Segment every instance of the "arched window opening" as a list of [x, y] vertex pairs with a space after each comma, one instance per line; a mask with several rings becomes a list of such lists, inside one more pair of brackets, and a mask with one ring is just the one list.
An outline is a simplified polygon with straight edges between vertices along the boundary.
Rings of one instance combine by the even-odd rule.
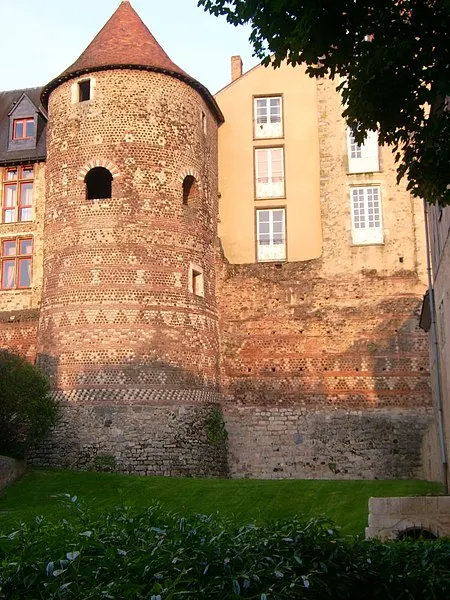
[[196, 179], [191, 175], [189, 175], [184, 178], [183, 183], [183, 205], [191, 205], [195, 204], [199, 197], [199, 191]]
[[88, 172], [85, 177], [86, 189], [86, 197], [88, 200], [97, 199], [110, 199], [112, 196], [112, 182], [113, 178], [111, 172], [107, 169], [103, 167], [95, 167]]
[[411, 540], [415, 541], [430, 540], [436, 540], [438, 536], [429, 530], [421, 527], [412, 527], [398, 532], [396, 539], [399, 540]]

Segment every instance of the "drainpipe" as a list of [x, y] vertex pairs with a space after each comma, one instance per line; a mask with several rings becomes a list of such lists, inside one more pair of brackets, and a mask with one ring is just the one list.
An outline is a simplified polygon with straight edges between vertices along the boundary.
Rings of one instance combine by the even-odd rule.
[[443, 482], [447, 495], [449, 491], [448, 486], [447, 451], [446, 450], [443, 416], [441, 378], [441, 372], [439, 358], [436, 323], [435, 310], [434, 286], [431, 262], [429, 230], [428, 211], [427, 201], [423, 200], [424, 210], [425, 231], [427, 262], [428, 286], [431, 323], [430, 332], [431, 330], [431, 350], [434, 361], [434, 372], [436, 385], [435, 386], [437, 404], [438, 418], [438, 426], [440, 445], [443, 474]]

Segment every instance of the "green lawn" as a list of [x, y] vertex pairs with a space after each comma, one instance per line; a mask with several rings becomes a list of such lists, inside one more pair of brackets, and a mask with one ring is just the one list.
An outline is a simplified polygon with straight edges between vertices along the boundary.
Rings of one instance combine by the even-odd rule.
[[441, 484], [421, 481], [392, 481], [256, 480], [218, 480], [145, 477], [100, 473], [32, 469], [20, 480], [0, 493], [0, 531], [10, 530], [19, 521], [29, 521], [40, 515], [53, 520], [62, 518], [67, 514], [67, 510], [59, 495], [69, 493], [100, 513], [122, 504], [142, 510], [158, 501], [165, 509], [186, 513], [222, 513], [240, 523], [255, 521], [259, 522], [296, 515], [317, 516], [326, 516], [342, 527], [343, 532], [350, 534], [362, 534], [367, 524], [367, 513], [368, 499], [372, 496], [396, 496], [442, 494], [443, 490]]

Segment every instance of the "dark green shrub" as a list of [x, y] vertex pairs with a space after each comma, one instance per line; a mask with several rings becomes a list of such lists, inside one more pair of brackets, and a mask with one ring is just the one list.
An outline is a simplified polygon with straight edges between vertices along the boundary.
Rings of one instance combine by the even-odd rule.
[[450, 598], [450, 541], [385, 543], [344, 538], [325, 520], [292, 520], [260, 527], [253, 525], [236, 528], [230, 523], [217, 517], [196, 516], [187, 518], [165, 512], [158, 507], [151, 508], [144, 514], [137, 515], [124, 508], [100, 517], [91, 515], [81, 509], [76, 498], [67, 497], [74, 512], [56, 526], [38, 518], [32, 527], [22, 525], [8, 535], [0, 536], [0, 598], [14, 600], [72, 598], [78, 599], [169, 600], [184, 598], [199, 600], [229, 600], [243, 598], [256, 600], [325, 599], [340, 600], [385, 599], [397, 600]]
[[52, 398], [48, 379], [32, 364], [24, 358], [0, 349], [0, 453], [12, 456], [23, 456], [28, 446], [44, 435], [57, 421], [59, 417], [59, 408]]

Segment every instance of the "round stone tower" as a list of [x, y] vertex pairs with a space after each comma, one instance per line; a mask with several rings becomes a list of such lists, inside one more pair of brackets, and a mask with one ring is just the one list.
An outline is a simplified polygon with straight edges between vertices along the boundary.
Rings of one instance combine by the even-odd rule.
[[214, 248], [217, 223], [217, 128], [224, 118], [209, 91], [172, 62], [127, 1], [123, 3], [77, 61], [44, 88], [42, 99], [49, 112], [44, 254], [44, 284], [38, 346], [40, 365], [46, 370], [65, 409], [62, 425], [42, 451], [42, 458], [61, 453], [60, 463], [87, 466], [109, 464], [121, 470], [171, 474], [204, 474], [222, 470], [224, 462], [205, 451], [211, 407], [218, 397], [219, 359], [218, 328], [215, 294]]

